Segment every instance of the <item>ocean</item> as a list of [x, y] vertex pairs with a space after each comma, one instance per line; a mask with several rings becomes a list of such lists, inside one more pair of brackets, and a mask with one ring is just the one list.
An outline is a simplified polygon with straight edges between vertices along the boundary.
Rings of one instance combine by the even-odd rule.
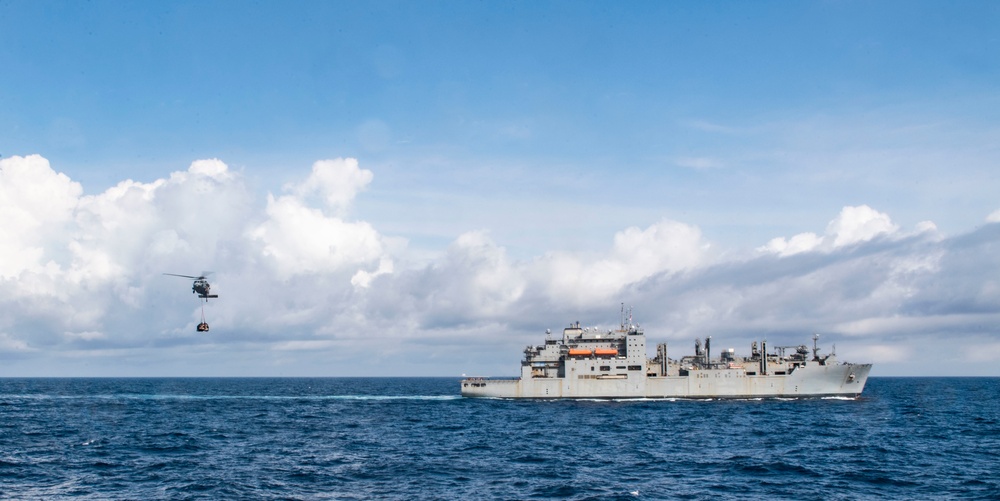
[[503, 499], [635, 500], [640, 499], [744, 500], [749, 499], [1000, 499], [1000, 378], [874, 378], [859, 399], [576, 401], [519, 401], [460, 398], [457, 378], [8, 378], [0, 379], [0, 497], [7, 499]]

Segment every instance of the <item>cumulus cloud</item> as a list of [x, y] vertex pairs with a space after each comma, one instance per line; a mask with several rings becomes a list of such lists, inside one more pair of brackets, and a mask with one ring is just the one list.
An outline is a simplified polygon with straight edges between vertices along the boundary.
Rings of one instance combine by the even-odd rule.
[[72, 221], [74, 211], [83, 188], [63, 174], [53, 171], [47, 160], [37, 155], [25, 157], [13, 157], [0, 159], [0, 219], [3, 223], [0, 229], [0, 278], [14, 279], [25, 271], [42, 272], [53, 257], [46, 254], [45, 242], [64, 233], [68, 224]]
[[614, 235], [613, 246], [605, 256], [589, 256], [566, 251], [550, 253], [531, 264], [529, 275], [537, 286], [543, 289], [550, 298], [571, 302], [577, 305], [593, 305], [613, 299], [625, 285], [633, 283], [662, 272], [675, 272], [695, 267], [706, 261], [710, 245], [704, 241], [699, 228], [674, 221], [664, 220], [645, 229], [630, 227]]
[[888, 215], [879, 212], [865, 205], [853, 207], [844, 207], [839, 216], [830, 223], [827, 229], [827, 235], [833, 237], [833, 246], [838, 247], [868, 241], [876, 237], [895, 233], [900, 228], [891, 221]]
[[[888, 215], [877, 211], [866, 205], [844, 207], [838, 216], [828, 224], [825, 235], [821, 237], [813, 233], [802, 233], [787, 239], [780, 237], [775, 238], [759, 250], [785, 256], [817, 250], [826, 251], [867, 241], [883, 236], [895, 235], [900, 228], [893, 223]], [[933, 223], [923, 221], [918, 229], [923, 232], [933, 229]]]
[[[6, 324], [24, 325], [32, 314], [64, 332], [105, 333], [108, 339], [121, 338], [128, 322], [147, 324], [122, 313], [122, 309], [137, 311], [161, 304], [166, 311], [178, 304], [163, 293], [169, 286], [183, 291], [181, 284], [162, 279], [162, 272], [197, 274], [207, 268], [220, 268], [220, 276], [260, 273], [258, 267], [270, 265], [272, 276], [285, 281], [289, 275], [308, 273], [338, 276], [344, 288], [367, 284], [373, 277], [393, 270], [382, 239], [366, 222], [353, 222], [323, 212], [344, 210], [371, 179], [371, 172], [358, 169], [356, 160], [340, 159], [316, 162], [310, 175], [278, 197], [269, 196], [263, 210], [255, 203], [241, 176], [219, 159], [197, 160], [186, 169], [149, 183], [125, 180], [99, 194], [84, 196], [81, 186], [53, 170], [46, 159], [35, 156], [0, 159], [0, 214], [6, 222], [0, 228], [0, 278], [5, 279], [4, 303], [31, 298], [20, 314], [6, 313]], [[65, 339], [86, 340], [96, 339], [94, 334], [79, 334]], [[308, 205], [313, 196], [322, 201], [322, 209]], [[251, 308], [260, 306], [256, 301], [247, 301]], [[155, 330], [171, 330], [160, 324]]]
[[0, 243], [0, 260], [5, 293], [0, 298], [4, 303], [19, 302], [18, 314], [8, 313], [5, 321], [12, 325], [42, 325], [71, 332], [98, 332], [115, 326], [107, 324], [122, 308], [135, 310], [149, 306], [145, 297], [150, 285], [148, 278], [186, 263], [203, 262], [233, 237], [247, 212], [249, 197], [241, 182], [220, 160], [195, 161], [187, 170], [147, 184], [126, 180], [96, 195], [84, 195], [80, 186], [63, 174], [54, 172], [44, 157], [11, 157], [0, 161], [2, 199], [0, 209], [7, 218], [2, 231], [12, 233]]
[[373, 175], [371, 171], [360, 168], [357, 160], [351, 157], [317, 161], [313, 164], [311, 173], [302, 183], [291, 183], [285, 186], [285, 191], [299, 198], [306, 198], [312, 195], [319, 195], [325, 203], [327, 208], [333, 210], [342, 210], [350, 204], [360, 191], [364, 190], [373, 179]]
[[[311, 274], [348, 276], [350, 285], [367, 288], [374, 278], [394, 271], [392, 253], [395, 248], [405, 246], [400, 240], [383, 237], [367, 222], [346, 220], [345, 215], [353, 199], [374, 179], [371, 171], [360, 168], [357, 160], [352, 158], [340, 158], [314, 162], [309, 176], [300, 183], [289, 183], [284, 188], [286, 194], [278, 197], [268, 194], [264, 221], [247, 231], [248, 238], [260, 244], [260, 257], [281, 277]], [[322, 208], [310, 206], [310, 200], [317, 196], [322, 202]]]
[[274, 197], [269, 195], [266, 210], [267, 220], [249, 232], [251, 238], [263, 244], [262, 255], [269, 258], [279, 274], [284, 275], [323, 272], [332, 272], [349, 268], [352, 275], [361, 266], [379, 262], [384, 252], [378, 233], [366, 222], [348, 222], [339, 218], [326, 216], [318, 209], [308, 207], [299, 199], [292, 196]]
[[[451, 244], [442, 258], [424, 269], [414, 271], [406, 282], [410, 291], [415, 292], [423, 299], [419, 309], [424, 310], [425, 325], [439, 325], [468, 323], [480, 318], [495, 318], [509, 313], [509, 308], [523, 295], [526, 284], [522, 273], [508, 257], [505, 250], [490, 239], [487, 233], [482, 231], [475, 231], [462, 234]], [[426, 292], [421, 292], [423, 283], [427, 288]]]
[[[659, 277], [636, 291], [657, 299], [643, 302], [643, 309], [656, 309], [658, 301], [667, 305], [653, 322], [665, 326], [668, 337], [688, 338], [709, 333], [739, 345], [761, 339], [803, 343], [811, 332], [823, 333], [825, 339], [855, 348], [849, 352], [855, 359], [874, 361], [886, 370], [918, 375], [933, 367], [935, 374], [950, 373], [940, 367], [945, 355], [956, 362], [950, 372], [988, 374], [991, 369], [983, 359], [971, 366], [961, 354], [969, 342], [958, 341], [973, 335], [995, 340], [1000, 334], [994, 326], [1000, 317], [1000, 279], [988, 271], [1000, 266], [1000, 256], [994, 251], [1000, 243], [1000, 225], [990, 225], [968, 234], [945, 238], [927, 231], [895, 236], [887, 240], [874, 239], [839, 248], [832, 246], [822, 252], [787, 254], [766, 253], [745, 261], [731, 260], [711, 264], [680, 277]], [[880, 228], [891, 228], [882, 217]], [[873, 235], [877, 232], [865, 230], [860, 234]]]
[[[823, 230], [774, 239], [753, 255], [718, 251], [696, 225], [665, 219], [646, 226], [631, 226], [608, 236], [604, 249], [562, 248], [516, 260], [486, 229], [461, 233], [434, 255], [409, 256], [405, 239], [384, 234], [368, 221], [349, 217], [353, 202], [374, 179], [355, 159], [320, 160], [278, 194], [252, 194], [242, 176], [217, 159], [194, 161], [189, 167], [148, 183], [127, 180], [92, 196], [38, 155], [0, 159], [0, 358], [26, 361], [10, 370], [28, 370], [35, 361], [87, 370], [86, 360], [115, 361], [101, 366], [140, 376], [158, 364], [167, 375], [197, 359], [201, 374], [259, 375], [266, 373], [336, 375], [355, 373], [398, 374], [404, 365], [427, 375], [461, 373], [475, 352], [477, 366], [499, 360], [513, 372], [522, 342], [537, 342], [538, 331], [577, 319], [591, 324], [615, 320], [618, 302], [632, 304], [651, 338], [689, 343], [693, 337], [711, 336], [734, 346], [765, 338], [774, 343], [803, 343], [813, 331], [840, 345], [841, 353], [904, 373], [934, 362], [934, 340], [973, 335], [986, 347], [996, 347], [1000, 314], [1000, 279], [988, 271], [1000, 268], [1000, 224], [988, 224], [967, 234], [943, 236], [929, 220], [904, 233], [887, 215], [865, 205], [844, 207]], [[161, 273], [195, 274], [213, 269], [212, 284], [220, 299], [205, 306], [190, 294], [190, 284]], [[1000, 364], [994, 348], [977, 351], [975, 372]], [[193, 332], [203, 307], [213, 328], [208, 335]], [[944, 355], [962, 361], [965, 348], [957, 345]]]

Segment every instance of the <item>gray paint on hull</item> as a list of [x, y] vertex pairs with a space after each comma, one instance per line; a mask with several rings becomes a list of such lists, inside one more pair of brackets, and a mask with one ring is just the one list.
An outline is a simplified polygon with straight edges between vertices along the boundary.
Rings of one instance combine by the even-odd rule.
[[[605, 333], [590, 332], [577, 324], [565, 329], [562, 341], [549, 339], [544, 346], [526, 348], [520, 379], [469, 378], [461, 380], [461, 395], [468, 397], [551, 399], [647, 399], [788, 398], [830, 396], [857, 397], [862, 393], [872, 366], [868, 364], [838, 363], [833, 355], [821, 357], [815, 347], [813, 359], [808, 359], [804, 345], [791, 357], [755, 353], [752, 358], [735, 357], [730, 349], [727, 359], [709, 360], [707, 352], [677, 361], [666, 359], [666, 346], [658, 347], [656, 359], [645, 359], [645, 334], [634, 325]], [[582, 346], [592, 347], [595, 351], [592, 357], [572, 356]], [[616, 357], [599, 357], [597, 349], [618, 349]], [[593, 371], [604, 365], [626, 370]], [[764, 366], [769, 374], [756, 374]]]
[[[586, 399], [611, 399], [634, 398], [658, 399], [679, 398], [705, 399], [716, 398], [785, 398], [831, 396], [856, 397], [862, 393], [871, 368], [871, 364], [844, 364], [821, 371], [808, 371], [801, 369], [790, 375], [780, 376], [747, 376], [736, 370], [707, 370], [686, 376], [646, 377], [636, 373], [636, 378], [596, 380], [576, 380], [561, 378], [533, 379], [526, 382], [521, 379], [467, 379], [462, 381], [462, 395], [468, 397]], [[850, 373], [856, 376], [849, 381]]]

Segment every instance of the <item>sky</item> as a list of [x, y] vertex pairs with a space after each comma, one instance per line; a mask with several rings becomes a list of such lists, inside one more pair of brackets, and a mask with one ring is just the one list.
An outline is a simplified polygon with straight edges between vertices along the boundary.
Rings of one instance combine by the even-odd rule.
[[[873, 376], [1000, 376], [1000, 3], [984, 1], [627, 2], [573, 1], [72, 2], [0, 0], [0, 376], [407, 376], [516, 375], [523, 349], [572, 323], [613, 329], [624, 304], [645, 330], [651, 357], [656, 342], [668, 342], [672, 354], [690, 354], [698, 337], [748, 356], [751, 341], [766, 339], [771, 346], [809, 344], [813, 334], [842, 360], [874, 363]], [[206, 270], [217, 298], [204, 305], [190, 291], [190, 281], [163, 273], [199, 275]], [[211, 332], [194, 331], [204, 312]]]

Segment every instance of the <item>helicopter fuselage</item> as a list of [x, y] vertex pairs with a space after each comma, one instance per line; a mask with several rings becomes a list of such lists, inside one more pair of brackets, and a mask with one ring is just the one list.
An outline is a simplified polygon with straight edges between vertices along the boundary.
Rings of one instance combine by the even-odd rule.
[[205, 280], [195, 280], [193, 284], [192, 292], [199, 295], [197, 296], [204, 299], [215, 298], [219, 297], [210, 293], [210, 284]]

